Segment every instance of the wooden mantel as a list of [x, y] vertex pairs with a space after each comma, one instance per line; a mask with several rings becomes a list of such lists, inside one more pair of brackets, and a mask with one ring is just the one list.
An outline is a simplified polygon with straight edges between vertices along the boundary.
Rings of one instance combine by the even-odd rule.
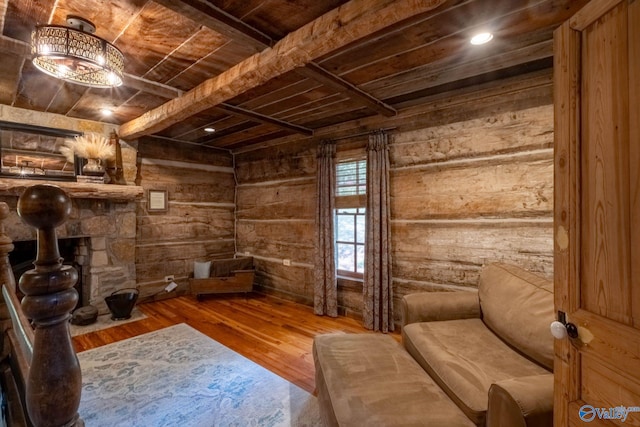
[[27, 188], [34, 185], [46, 183], [58, 186], [62, 189], [72, 198], [100, 199], [119, 200], [123, 201], [136, 200], [142, 198], [144, 192], [142, 186], [85, 183], [62, 181], [49, 181], [22, 179], [4, 178], [0, 178], [0, 196], [14, 196], [19, 197], [24, 191]]

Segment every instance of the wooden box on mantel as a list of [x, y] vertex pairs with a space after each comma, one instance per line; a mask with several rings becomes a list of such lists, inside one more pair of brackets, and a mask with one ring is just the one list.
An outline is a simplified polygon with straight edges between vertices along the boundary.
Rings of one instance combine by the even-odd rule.
[[248, 292], [252, 291], [255, 272], [253, 268], [253, 261], [252, 257], [244, 257], [240, 258], [213, 260], [211, 263], [210, 277], [204, 278], [190, 278], [190, 284], [191, 294], [199, 298], [203, 295], [210, 294], [227, 293]]

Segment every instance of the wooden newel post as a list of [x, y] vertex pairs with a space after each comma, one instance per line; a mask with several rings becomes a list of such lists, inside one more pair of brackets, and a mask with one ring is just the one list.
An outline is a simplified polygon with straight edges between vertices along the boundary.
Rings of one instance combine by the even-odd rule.
[[28, 413], [32, 423], [37, 427], [70, 426], [81, 424], [77, 412], [80, 401], [82, 383], [80, 366], [73, 347], [69, 331], [70, 313], [74, 308], [79, 298], [74, 286], [78, 278], [77, 272], [72, 266], [63, 266], [59, 251], [55, 228], [65, 222], [72, 209], [71, 200], [61, 188], [51, 185], [36, 185], [26, 189], [18, 202], [18, 214], [28, 224], [37, 229], [38, 250], [34, 269], [24, 273], [19, 282], [19, 287], [26, 296], [22, 299], [22, 308], [27, 317], [31, 319], [35, 327], [32, 360], [26, 387], [25, 398]]

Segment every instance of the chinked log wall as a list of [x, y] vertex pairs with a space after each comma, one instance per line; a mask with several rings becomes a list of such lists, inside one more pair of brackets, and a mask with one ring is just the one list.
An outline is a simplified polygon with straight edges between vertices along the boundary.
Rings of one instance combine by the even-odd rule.
[[[136, 264], [138, 282], [142, 300], [159, 299], [183, 294], [188, 291], [188, 278], [193, 272], [193, 261], [234, 256], [234, 189], [235, 185], [232, 156], [225, 151], [211, 149], [177, 150], [174, 144], [161, 139], [145, 138], [139, 141], [139, 171], [137, 184], [145, 188], [145, 198], [138, 203], [137, 213]], [[155, 213], [148, 211], [146, 194], [151, 190], [168, 190], [168, 211]], [[164, 276], [174, 275], [179, 288], [166, 294]]]
[[[532, 77], [520, 78], [481, 90], [465, 91], [450, 97], [433, 100], [391, 119], [378, 119], [377, 128], [394, 127], [391, 149], [391, 191], [393, 279], [396, 302], [396, 318], [401, 314], [396, 301], [404, 294], [421, 290], [475, 289], [480, 266], [495, 261], [511, 262], [551, 277], [553, 266], [553, 117], [551, 72], [547, 70]], [[257, 285], [265, 291], [308, 303], [313, 299], [313, 273], [315, 228], [316, 164], [316, 141], [301, 140], [236, 155], [237, 193], [237, 245], [240, 252], [250, 252], [255, 256], [258, 270]], [[361, 311], [361, 292], [350, 286], [339, 289], [339, 303], [343, 310], [357, 316]], [[291, 259], [291, 266], [284, 266], [282, 259]]]

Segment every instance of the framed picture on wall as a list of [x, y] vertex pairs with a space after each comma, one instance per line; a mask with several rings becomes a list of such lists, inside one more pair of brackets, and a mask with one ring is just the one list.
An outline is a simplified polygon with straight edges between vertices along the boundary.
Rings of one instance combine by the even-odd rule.
[[148, 192], [148, 204], [147, 208], [148, 212], [166, 212], [168, 209], [168, 194], [166, 190], [153, 190], [149, 189]]

